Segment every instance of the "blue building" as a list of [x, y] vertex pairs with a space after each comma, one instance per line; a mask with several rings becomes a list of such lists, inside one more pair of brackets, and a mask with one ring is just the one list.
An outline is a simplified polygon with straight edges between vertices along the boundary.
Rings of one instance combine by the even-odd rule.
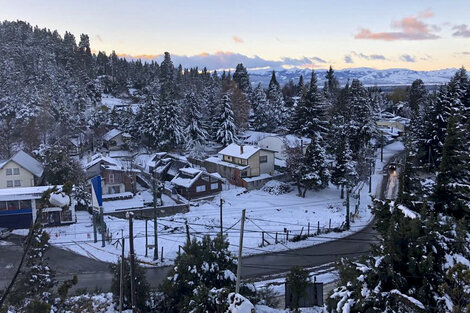
[[[38, 210], [42, 208], [42, 214], [37, 218], [44, 226], [52, 226], [68, 224], [75, 222], [75, 208], [73, 204], [66, 208], [61, 207], [57, 202], [51, 200], [48, 206], [41, 208], [41, 203], [40, 199], [45, 191], [54, 186], [38, 186], [36, 187], [15, 188], [7, 189], [0, 189], [0, 228], [14, 229], [23, 228], [29, 228], [31, 224], [36, 218]], [[62, 186], [57, 186], [59, 190]]]

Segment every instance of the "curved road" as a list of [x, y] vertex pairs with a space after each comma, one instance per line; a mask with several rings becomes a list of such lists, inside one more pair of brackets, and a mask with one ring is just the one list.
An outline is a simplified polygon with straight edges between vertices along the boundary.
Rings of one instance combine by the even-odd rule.
[[[366, 253], [370, 250], [370, 243], [376, 241], [376, 233], [374, 229], [374, 221], [362, 230], [347, 237], [305, 248], [274, 253], [247, 257], [243, 259], [242, 278], [253, 278], [288, 272], [293, 265], [305, 267], [327, 268], [333, 266], [333, 263], [344, 257], [355, 258]], [[93, 290], [97, 288], [103, 291], [109, 290], [112, 277], [107, 263], [87, 258], [52, 246], [47, 252], [50, 266], [56, 271], [56, 279], [61, 280], [70, 279], [74, 274], [78, 276], [78, 283], [75, 289], [82, 288]], [[22, 253], [21, 238], [13, 235], [8, 244], [0, 241], [0, 290], [4, 288], [9, 281]], [[397, 171], [386, 173], [383, 180], [388, 182], [381, 185], [381, 199], [390, 199], [396, 195], [398, 183]], [[149, 282], [153, 287], [157, 287], [171, 267], [147, 268], [147, 277]]]

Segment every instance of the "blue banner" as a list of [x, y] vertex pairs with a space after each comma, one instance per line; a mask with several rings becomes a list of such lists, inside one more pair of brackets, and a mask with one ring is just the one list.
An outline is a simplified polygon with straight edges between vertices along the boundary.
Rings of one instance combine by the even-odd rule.
[[101, 180], [101, 176], [96, 176], [89, 181], [91, 181], [92, 191], [92, 205], [94, 209], [99, 210], [99, 209], [102, 205], [102, 191]]

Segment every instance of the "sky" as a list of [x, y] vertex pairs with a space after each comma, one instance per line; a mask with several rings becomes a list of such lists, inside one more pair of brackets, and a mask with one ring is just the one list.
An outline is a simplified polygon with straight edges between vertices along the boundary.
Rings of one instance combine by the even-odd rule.
[[197, 66], [206, 66], [210, 69], [229, 69], [241, 63], [251, 69], [326, 68], [330, 65], [337, 69], [357, 67], [388, 68], [407, 68], [415, 70], [433, 70], [447, 68], [470, 67], [470, 0], [437, 1], [407, 0], [382, 1], [374, 0], [293, 0], [289, 1], [241, 0], [236, 1], [216, 0], [171, 1], [143, 0], [126, 1], [116, 0], [82, 0], [78, 1], [60, 0], [0, 0], [0, 20], [23, 20], [40, 27], [58, 31], [62, 34], [68, 30], [78, 38], [81, 33], [89, 34], [92, 50], [110, 52], [114, 50], [121, 56], [160, 60], [165, 51], [170, 52], [175, 63], [182, 63], [184, 67]]

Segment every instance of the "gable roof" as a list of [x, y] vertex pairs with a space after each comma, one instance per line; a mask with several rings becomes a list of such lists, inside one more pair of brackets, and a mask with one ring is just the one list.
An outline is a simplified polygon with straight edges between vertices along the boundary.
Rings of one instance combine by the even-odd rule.
[[21, 150], [20, 150], [13, 156], [2, 164], [0, 165], [0, 169], [4, 167], [9, 161], [13, 161], [27, 170], [37, 177], [41, 177], [44, 171], [44, 167], [43, 167], [42, 163], [41, 163], [28, 154]]
[[123, 132], [117, 129], [112, 129], [103, 135], [103, 140], [105, 141], [109, 141], [116, 137], [117, 136]]
[[[255, 146], [247, 145], [240, 146], [240, 145], [233, 143], [224, 148], [223, 150], [219, 151], [219, 154], [245, 159], [249, 158], [253, 155], [260, 150], [260, 148]], [[242, 152], [243, 149], [243, 154]]]
[[118, 160], [108, 157], [106, 157], [100, 154], [95, 154], [92, 158], [92, 160], [85, 165], [85, 168], [88, 169], [94, 165], [98, 163], [103, 162], [107, 163], [109, 165], [114, 166], [118, 166], [120, 165], [118, 161]]

